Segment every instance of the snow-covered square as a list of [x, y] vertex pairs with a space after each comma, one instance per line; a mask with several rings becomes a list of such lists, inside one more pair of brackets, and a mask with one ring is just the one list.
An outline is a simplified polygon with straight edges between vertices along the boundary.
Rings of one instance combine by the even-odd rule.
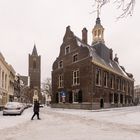
[[140, 136], [140, 106], [134, 106], [136, 107], [115, 108], [111, 109], [95, 110], [74, 110], [49, 108], [47, 107], [41, 108], [40, 113], [41, 120], [36, 120], [38, 119], [31, 120], [32, 113], [32, 108], [25, 110], [21, 116], [3, 116], [1, 110], [0, 115], [0, 140], [86, 140], [138, 140]]

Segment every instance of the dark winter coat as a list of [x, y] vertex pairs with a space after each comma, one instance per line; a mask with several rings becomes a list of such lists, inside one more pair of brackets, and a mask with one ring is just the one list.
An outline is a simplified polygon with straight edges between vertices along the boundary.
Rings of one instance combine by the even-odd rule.
[[37, 102], [34, 103], [34, 109], [33, 107], [34, 112], [39, 112], [39, 103]]

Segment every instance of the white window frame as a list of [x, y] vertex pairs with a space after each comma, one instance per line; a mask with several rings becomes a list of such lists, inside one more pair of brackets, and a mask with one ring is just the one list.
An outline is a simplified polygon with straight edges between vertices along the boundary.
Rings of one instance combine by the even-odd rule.
[[108, 87], [108, 72], [104, 72], [104, 87]]
[[73, 79], [72, 77], [73, 81], [73, 86], [78, 85], [80, 85], [80, 72], [78, 68], [76, 71], [75, 69], [72, 73]]
[[3, 89], [5, 84], [4, 83], [4, 71], [2, 71], [2, 87]]
[[125, 80], [122, 80], [122, 91], [125, 91]]
[[[65, 48], [65, 55], [70, 53], [70, 45], [67, 45]], [[68, 48], [68, 53], [67, 51]]]
[[61, 92], [58, 92], [58, 102], [61, 103], [62, 103], [62, 99]]
[[113, 75], [112, 74], [110, 80], [112, 80], [111, 85], [111, 89], [114, 89], [114, 86], [115, 76]]
[[129, 85], [127, 81], [126, 83], [126, 93], [128, 96], [128, 89]]
[[72, 97], [73, 103], [78, 103], [78, 92], [80, 91], [74, 90], [72, 92]]
[[63, 74], [59, 74], [61, 75], [58, 75], [58, 88], [63, 88], [64, 84], [63, 86], [64, 83], [62, 82], [64, 82], [63, 77], [64, 79]]
[[[101, 69], [97, 68], [96, 67], [95, 76], [95, 82], [96, 86], [101, 86]], [[98, 84], [96, 81], [97, 77], [98, 79]], [[98, 78], [97, 75], [97, 74], [99, 74]]]
[[120, 88], [121, 84], [121, 79], [119, 78], [117, 78], [117, 90], [121, 90], [121, 86]]
[[58, 63], [58, 68], [63, 68], [63, 60], [60, 60]]
[[[78, 61], [78, 53], [76, 53], [72, 55], [72, 62], [75, 63]], [[74, 60], [74, 57], [77, 56], [77, 60]]]
[[4, 84], [5, 88], [6, 90], [7, 88], [7, 77], [8, 77], [6, 73], [5, 76], [5, 86]]

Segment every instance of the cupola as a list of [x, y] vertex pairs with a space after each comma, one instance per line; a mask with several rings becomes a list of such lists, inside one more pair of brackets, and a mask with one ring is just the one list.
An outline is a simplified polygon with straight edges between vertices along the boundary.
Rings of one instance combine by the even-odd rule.
[[95, 26], [94, 27], [92, 31], [93, 41], [92, 40], [92, 45], [98, 43], [104, 43], [104, 29], [102, 25], [101, 26], [101, 21], [99, 17], [97, 17]]

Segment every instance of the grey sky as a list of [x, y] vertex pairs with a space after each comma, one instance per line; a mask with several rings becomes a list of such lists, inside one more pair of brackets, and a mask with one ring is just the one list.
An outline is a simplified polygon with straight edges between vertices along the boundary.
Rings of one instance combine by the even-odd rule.
[[[0, 0], [0, 50], [3, 54], [7, 62], [13, 66], [17, 73], [19, 73], [22, 75], [28, 75], [28, 54], [31, 53], [35, 42], [38, 52], [42, 58], [42, 81], [47, 77], [51, 77], [52, 64], [55, 59], [59, 53], [60, 46], [62, 42], [65, 31], [66, 26], [70, 25], [72, 30], [77, 36], [81, 38], [81, 31], [84, 26], [88, 29], [88, 43], [91, 44], [92, 38], [91, 32], [95, 24], [96, 14], [89, 14], [93, 9], [93, 0]], [[105, 38], [105, 43], [108, 47], [113, 49], [113, 54], [117, 53], [119, 58], [120, 65], [124, 66], [127, 72], [133, 73], [135, 80], [135, 84], [140, 84], [140, 64], [139, 66], [140, 56], [140, 20], [139, 16], [140, 10], [140, 1], [137, 1], [134, 12], [134, 15], [131, 17], [123, 19], [116, 21], [116, 17], [119, 15], [119, 11], [109, 4], [104, 7], [101, 12], [101, 22], [105, 30], [104, 34]]]

